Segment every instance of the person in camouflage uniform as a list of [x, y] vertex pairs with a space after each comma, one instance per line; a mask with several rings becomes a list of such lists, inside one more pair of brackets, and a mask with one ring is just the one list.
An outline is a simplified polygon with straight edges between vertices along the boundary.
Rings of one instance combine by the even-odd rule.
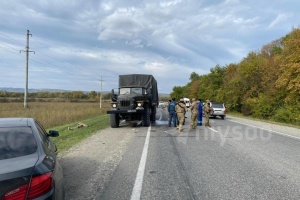
[[209, 121], [210, 109], [211, 111], [210, 105], [210, 101], [208, 100], [206, 100], [206, 102], [203, 108], [205, 116], [205, 126], [207, 127], [211, 127]]
[[180, 101], [175, 107], [176, 113], [178, 117], [179, 124], [178, 131], [179, 134], [183, 133], [183, 125], [185, 118], [185, 113], [187, 110], [187, 108], [185, 104], [184, 103], [183, 99], [180, 99]]
[[196, 129], [197, 124], [198, 112], [198, 107], [199, 107], [198, 103], [195, 98], [192, 98], [192, 103], [190, 107], [191, 113], [191, 120], [189, 130]]

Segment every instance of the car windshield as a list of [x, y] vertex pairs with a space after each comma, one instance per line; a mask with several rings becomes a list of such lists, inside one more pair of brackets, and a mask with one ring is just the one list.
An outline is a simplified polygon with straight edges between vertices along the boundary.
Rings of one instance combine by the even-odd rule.
[[212, 107], [215, 108], [224, 108], [223, 104], [221, 103], [212, 103]]
[[27, 155], [34, 153], [37, 149], [37, 145], [34, 136], [30, 127], [12, 127], [8, 128], [0, 128], [0, 160], [8, 159], [13, 158], [19, 157]]

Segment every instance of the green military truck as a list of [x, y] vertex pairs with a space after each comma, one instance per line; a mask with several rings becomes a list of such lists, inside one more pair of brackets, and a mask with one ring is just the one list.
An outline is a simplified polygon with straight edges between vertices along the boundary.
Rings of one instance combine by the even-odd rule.
[[110, 125], [113, 129], [119, 127], [121, 120], [132, 121], [142, 121], [142, 125], [147, 127], [150, 126], [151, 122], [155, 122], [156, 109], [158, 106], [158, 95], [157, 82], [155, 78], [151, 75], [143, 74], [130, 74], [126, 75], [119, 75], [119, 89], [116, 94], [112, 89], [112, 96], [111, 109], [107, 111], [107, 114], [110, 114]]

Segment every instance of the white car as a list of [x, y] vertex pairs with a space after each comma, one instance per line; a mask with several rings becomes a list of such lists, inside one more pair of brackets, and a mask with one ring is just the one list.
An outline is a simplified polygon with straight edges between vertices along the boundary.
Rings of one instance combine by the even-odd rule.
[[161, 101], [160, 100], [158, 107], [164, 107], [165, 106], [165, 102]]
[[216, 118], [218, 116], [222, 118], [223, 120], [226, 116], [226, 108], [224, 104], [225, 103], [214, 102], [210, 102], [211, 111], [210, 112], [210, 117]]
[[185, 104], [188, 109], [190, 106], [190, 99], [188, 98], [183, 98]]

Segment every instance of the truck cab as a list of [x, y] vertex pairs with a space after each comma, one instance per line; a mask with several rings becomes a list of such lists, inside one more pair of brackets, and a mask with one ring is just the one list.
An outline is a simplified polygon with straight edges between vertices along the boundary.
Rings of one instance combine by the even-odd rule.
[[133, 74], [131, 75], [120, 75], [119, 80], [119, 89], [116, 94], [112, 89], [112, 96], [111, 109], [106, 113], [110, 114], [110, 124], [113, 129], [119, 127], [120, 120], [123, 119], [127, 121], [142, 121], [143, 126], [150, 126], [150, 123], [155, 121], [156, 109], [158, 105], [158, 100], [157, 85], [156, 81], [152, 75]]
[[136, 110], [134, 109], [143, 110], [144, 108], [144, 104], [147, 103], [148, 99], [147, 90], [146, 88], [138, 87], [125, 87], [119, 89], [119, 93], [117, 94], [114, 93], [114, 91], [112, 91], [113, 95], [111, 96], [113, 96], [111, 104], [112, 105], [112, 109], [123, 110]]

